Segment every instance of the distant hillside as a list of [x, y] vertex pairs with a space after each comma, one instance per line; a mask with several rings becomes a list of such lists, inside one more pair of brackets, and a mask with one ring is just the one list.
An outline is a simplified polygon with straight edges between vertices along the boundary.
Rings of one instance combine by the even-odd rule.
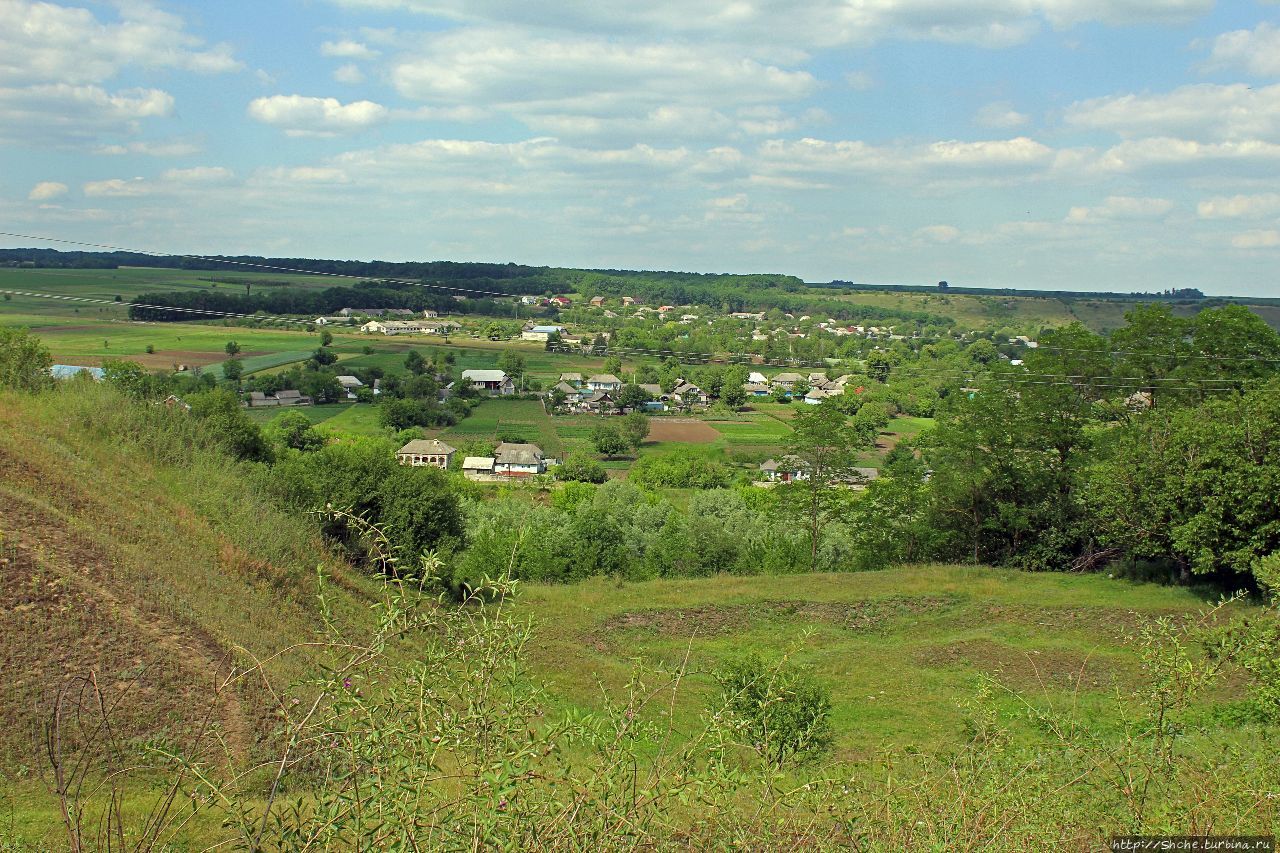
[[[122, 702], [114, 720], [126, 738], [176, 740], [201, 717], [216, 674], [315, 638], [320, 622], [315, 596], [317, 564], [334, 579], [330, 594], [340, 620], [359, 625], [370, 617], [363, 604], [373, 584], [328, 555], [306, 520], [286, 517], [260, 499], [241, 468], [213, 449], [198, 425], [179, 413], [128, 403], [108, 388], [77, 381], [38, 398], [0, 393], [0, 648], [8, 673], [0, 685], [0, 767], [36, 763], [37, 733], [48, 717], [55, 692], [69, 679], [94, 674], [110, 700]], [[220, 702], [215, 719], [224, 739], [237, 754], [251, 756], [271, 733], [271, 708], [260, 679], [247, 679]], [[266, 666], [272, 681], [285, 685], [305, 673], [307, 657], [290, 653]]]

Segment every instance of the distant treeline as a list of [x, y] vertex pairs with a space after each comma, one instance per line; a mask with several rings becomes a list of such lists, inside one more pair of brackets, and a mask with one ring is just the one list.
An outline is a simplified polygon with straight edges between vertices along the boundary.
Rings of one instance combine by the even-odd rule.
[[1173, 288], [1153, 293], [1141, 292], [1085, 292], [1002, 288], [954, 287], [944, 282], [934, 285], [871, 284], [840, 280], [833, 280], [828, 283], [814, 283], [807, 286], [818, 288], [830, 288], [861, 292], [949, 293], [962, 295], [1032, 297], [1067, 299], [1093, 299], [1111, 301], [1130, 301], [1147, 303], [1160, 301], [1189, 302], [1204, 300], [1206, 296], [1198, 288]]
[[[231, 290], [221, 291], [211, 290], [145, 293], [138, 296], [130, 310], [131, 319], [158, 322], [179, 322], [200, 319], [199, 311], [209, 311], [208, 318], [216, 318], [223, 314], [253, 314], [325, 316], [346, 308], [395, 308], [419, 311], [430, 309], [455, 313], [488, 315], [509, 314], [509, 304], [501, 304], [488, 297], [454, 299], [454, 290], [423, 287], [410, 282], [367, 281], [348, 287], [333, 287], [318, 291], [299, 288], [278, 288], [247, 294]], [[471, 287], [487, 291], [495, 283], [490, 279], [479, 279]], [[196, 311], [174, 312], [142, 305], [182, 308]]]

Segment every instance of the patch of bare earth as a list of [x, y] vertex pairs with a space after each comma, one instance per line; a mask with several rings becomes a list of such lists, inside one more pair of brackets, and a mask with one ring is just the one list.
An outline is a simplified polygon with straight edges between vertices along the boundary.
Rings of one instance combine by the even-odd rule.
[[[42, 729], [49, 724], [56, 695], [87, 678], [96, 682], [110, 710], [111, 723], [119, 738], [166, 739], [181, 746], [212, 708], [212, 721], [233, 753], [244, 755], [255, 739], [261, 709], [247, 710], [243, 699], [256, 706], [260, 699], [227, 690], [214, 702], [212, 688], [228, 665], [227, 649], [217, 639], [162, 608], [116, 577], [120, 557], [81, 528], [87, 519], [110, 519], [112, 512], [55, 471], [31, 465], [0, 448], [0, 654], [6, 664], [0, 694], [0, 765], [36, 761]], [[102, 718], [93, 694], [74, 689], [73, 710], [82, 702], [88, 718]]]
[[721, 636], [747, 632], [765, 621], [825, 624], [856, 632], [879, 633], [893, 631], [905, 618], [950, 610], [960, 601], [959, 596], [891, 596], [852, 603], [789, 601], [769, 601], [732, 605], [704, 605], [690, 608], [632, 611], [612, 616], [584, 638], [588, 645], [602, 652], [610, 651], [623, 639], [616, 636], [630, 631], [649, 631], [663, 636], [684, 638]]
[[658, 442], [675, 442], [695, 444], [707, 444], [718, 440], [721, 436], [716, 430], [704, 422], [698, 420], [655, 418], [650, 421], [648, 440]]
[[1018, 690], [1105, 690], [1117, 685], [1125, 686], [1135, 684], [1140, 673], [1140, 665], [1135, 661], [1118, 659], [1111, 655], [1073, 650], [1021, 649], [984, 639], [974, 639], [922, 647], [913, 654], [914, 662], [919, 666], [935, 669], [963, 667], [975, 669], [991, 676], [1008, 687]]

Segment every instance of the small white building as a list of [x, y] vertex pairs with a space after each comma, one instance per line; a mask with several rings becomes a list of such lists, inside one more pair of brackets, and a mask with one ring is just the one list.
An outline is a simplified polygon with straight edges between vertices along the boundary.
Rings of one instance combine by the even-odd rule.
[[589, 377], [586, 381], [588, 388], [595, 391], [618, 391], [622, 386], [622, 381], [614, 375], [610, 374], [598, 374]]
[[510, 443], [504, 442], [495, 447], [493, 474], [514, 477], [524, 477], [545, 473], [546, 463], [542, 452], [538, 445]]
[[554, 335], [558, 335], [563, 331], [563, 327], [555, 325], [539, 325], [521, 332], [521, 338], [524, 340], [540, 342], [546, 342]]

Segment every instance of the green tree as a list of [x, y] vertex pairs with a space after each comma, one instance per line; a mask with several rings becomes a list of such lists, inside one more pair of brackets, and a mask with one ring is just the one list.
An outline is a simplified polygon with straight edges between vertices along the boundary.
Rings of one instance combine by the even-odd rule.
[[519, 387], [526, 370], [526, 361], [524, 355], [514, 350], [506, 349], [500, 355], [497, 363], [497, 367], [511, 377], [516, 386]]
[[222, 363], [222, 370], [224, 379], [231, 383], [238, 383], [241, 379], [243, 375], [243, 362], [237, 358], [231, 358]]
[[265, 431], [268, 436], [283, 446], [299, 450], [308, 451], [314, 450], [324, 445], [325, 441], [323, 436], [315, 430], [309, 418], [301, 411], [294, 410], [280, 413], [268, 423]]
[[721, 402], [730, 408], [736, 410], [742, 407], [746, 403], [747, 395], [742, 383], [726, 383], [721, 391], [720, 398]]
[[309, 361], [319, 366], [326, 366], [337, 362], [337, 355], [328, 349], [323, 348], [319, 348], [313, 352]]
[[553, 469], [555, 478], [561, 481], [576, 482], [597, 484], [605, 482], [607, 475], [606, 469], [597, 461], [578, 454], [572, 454], [560, 464]]
[[650, 418], [642, 412], [634, 411], [623, 417], [620, 422], [619, 429], [620, 434], [632, 450], [636, 450], [641, 446], [648, 436], [650, 428]]
[[615, 397], [615, 403], [620, 408], [636, 409], [641, 407], [651, 399], [649, 393], [637, 385], [633, 384], [626, 384], [620, 389]]
[[842, 410], [828, 400], [817, 406], [802, 406], [791, 421], [792, 432], [786, 445], [787, 461], [796, 467], [799, 479], [782, 488], [784, 506], [804, 523], [810, 542], [810, 569], [817, 572], [819, 549], [823, 527], [837, 511], [846, 496], [841, 485], [849, 481], [856, 463], [856, 452], [867, 445], [866, 440], [850, 427]]
[[221, 445], [238, 458], [257, 461], [271, 461], [271, 451], [258, 425], [251, 420], [240, 404], [238, 397], [230, 391], [220, 388], [188, 395], [186, 401], [191, 407], [192, 416], [208, 422], [211, 434], [216, 435]]
[[333, 336], [331, 332], [326, 329], [321, 331], [320, 337], [321, 347], [329, 347], [333, 342]]
[[819, 754], [829, 748], [833, 738], [830, 723], [831, 693], [815, 679], [810, 671], [801, 669], [785, 659], [774, 664], [766, 663], [759, 654], [754, 653], [728, 663], [715, 674], [722, 690], [720, 703], [730, 717], [730, 725], [736, 728], [740, 741], [753, 749], [777, 771], [790, 763]]
[[604, 372], [610, 374], [620, 377], [624, 370], [622, 358], [616, 355], [606, 358], [604, 365]]
[[404, 365], [409, 372], [415, 375], [421, 375], [427, 368], [427, 363], [419, 351], [415, 350], [410, 350], [405, 358]]
[[621, 434], [619, 430], [615, 425], [607, 423], [600, 423], [595, 426], [591, 433], [590, 440], [596, 451], [607, 458], [622, 456], [629, 448], [629, 443]]
[[49, 387], [52, 382], [50, 371], [52, 359], [48, 350], [38, 338], [30, 334], [26, 329], [0, 327], [0, 387], [28, 391], [36, 391]]
[[227, 342], [224, 347], [225, 353], [230, 357], [234, 357], [241, 352], [241, 347], [236, 341], [232, 340]]

